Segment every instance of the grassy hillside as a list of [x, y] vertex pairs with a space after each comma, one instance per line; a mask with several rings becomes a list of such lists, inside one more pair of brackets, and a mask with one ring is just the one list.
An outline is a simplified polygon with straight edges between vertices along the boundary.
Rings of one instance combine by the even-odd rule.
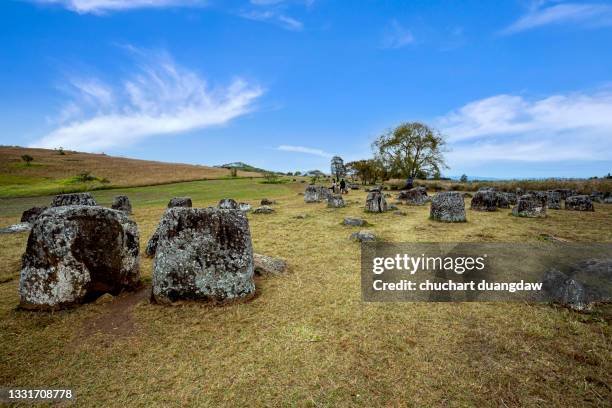
[[[587, 315], [543, 304], [509, 303], [362, 303], [360, 293], [360, 246], [347, 238], [358, 229], [341, 225], [341, 220], [347, 216], [365, 218], [381, 239], [394, 242], [535, 242], [544, 234], [576, 242], [612, 242], [612, 205], [595, 204], [595, 212], [550, 210], [546, 219], [527, 219], [508, 216], [509, 209], [489, 213], [469, 211], [467, 223], [448, 224], [429, 221], [429, 206], [416, 207], [402, 206], [407, 215], [363, 213], [365, 191], [352, 191], [345, 197], [347, 208], [327, 209], [325, 203], [305, 204], [301, 195], [305, 184], [261, 184], [259, 180], [241, 179], [183, 183], [162, 186], [120, 189], [132, 199], [142, 251], [155, 228], [171, 195], [191, 195], [196, 207], [215, 205], [221, 197], [231, 197], [254, 204], [266, 196], [278, 201], [274, 215], [248, 214], [255, 252], [288, 259], [288, 275], [256, 279], [257, 296], [248, 302], [219, 307], [196, 305], [169, 308], [148, 303], [153, 261], [142, 257], [141, 270], [146, 289], [135, 294], [123, 294], [106, 304], [91, 303], [73, 310], [50, 313], [17, 311], [20, 261], [29, 234], [4, 235], [0, 241], [0, 333], [0, 385], [42, 384], [48, 387], [75, 389], [78, 406], [96, 407], [147, 406], [199, 406], [350, 407], [395, 406], [604, 407], [611, 401], [612, 348], [609, 307]], [[9, 199], [10, 206], [0, 205], [0, 224], [5, 225], [18, 221], [20, 212], [38, 201], [49, 202], [51, 197]], [[97, 201], [107, 206], [116, 191], [95, 191]]]
[[[110, 188], [152, 185], [195, 180], [224, 178], [231, 176], [228, 169], [203, 166], [140, 160], [96, 154], [67, 151], [63, 154], [55, 150], [0, 146], [0, 197], [36, 196], [40, 195]], [[238, 171], [238, 177], [260, 177], [260, 173], [243, 171]], [[23, 155], [30, 155], [34, 160], [28, 164], [21, 159]]]

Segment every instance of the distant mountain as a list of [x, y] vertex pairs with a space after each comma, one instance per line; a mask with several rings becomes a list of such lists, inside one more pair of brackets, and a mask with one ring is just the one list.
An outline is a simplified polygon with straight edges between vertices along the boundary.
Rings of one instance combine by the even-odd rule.
[[267, 170], [255, 167], [250, 165], [243, 162], [231, 162], [233, 163], [229, 163], [221, 165], [214, 166], [214, 167], [219, 168], [224, 168], [228, 169], [231, 168], [235, 168], [242, 171], [265, 173], [272, 172]]

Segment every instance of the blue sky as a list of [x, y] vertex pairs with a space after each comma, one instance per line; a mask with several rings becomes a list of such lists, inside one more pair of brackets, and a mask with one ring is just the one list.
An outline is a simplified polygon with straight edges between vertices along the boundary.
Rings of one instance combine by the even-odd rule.
[[337, 153], [347, 161], [370, 157], [371, 143], [380, 133], [404, 121], [423, 121], [439, 129], [448, 139], [447, 174], [498, 177], [585, 177], [612, 172], [612, 1], [398, 1], [254, 0], [248, 1], [140, 0], [3, 0], [0, 6], [0, 144], [65, 148], [156, 160], [208, 164], [242, 161], [261, 167], [284, 171], [319, 169], [329, 171], [329, 158]]

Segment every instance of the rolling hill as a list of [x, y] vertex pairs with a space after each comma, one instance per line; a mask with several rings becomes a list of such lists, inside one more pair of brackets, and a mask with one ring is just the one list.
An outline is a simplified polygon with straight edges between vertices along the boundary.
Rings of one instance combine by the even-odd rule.
[[[71, 151], [64, 151], [6, 146], [0, 146], [0, 197], [31, 196], [109, 188], [153, 185], [187, 181], [230, 177], [230, 170], [223, 168], [186, 164], [151, 161], [109, 156], [104, 154], [94, 154]], [[238, 169], [238, 177], [261, 177], [260, 173], [253, 171], [245, 171]], [[21, 158], [26, 154], [34, 159], [28, 164]]]

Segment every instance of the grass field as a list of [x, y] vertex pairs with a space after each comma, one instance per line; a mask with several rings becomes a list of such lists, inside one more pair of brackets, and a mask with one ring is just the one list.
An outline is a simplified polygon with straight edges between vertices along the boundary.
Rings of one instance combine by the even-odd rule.
[[[590, 314], [581, 314], [543, 304], [503, 303], [365, 303], [360, 300], [359, 245], [347, 239], [357, 229], [340, 225], [345, 216], [365, 217], [373, 226], [368, 227], [384, 240], [419, 242], [533, 242], [545, 234], [577, 242], [612, 242], [612, 205], [596, 205], [596, 212], [588, 213], [550, 210], [547, 219], [527, 219], [508, 216], [509, 209], [492, 213], [468, 212], [468, 223], [442, 224], [428, 220], [428, 207], [402, 207], [408, 216], [363, 213], [364, 192], [350, 191], [346, 209], [327, 209], [324, 204], [303, 204], [303, 184], [266, 185], [251, 179], [196, 182], [95, 192], [96, 200], [107, 206], [115, 194], [124, 193], [130, 197], [141, 235], [141, 251], [152, 233], [170, 197], [190, 194], [196, 207], [212, 205], [225, 196], [255, 204], [264, 197], [277, 199], [276, 213], [269, 215], [248, 215], [256, 252], [288, 259], [290, 271], [286, 276], [257, 278], [257, 296], [249, 302], [221, 307], [200, 306], [166, 307], [149, 304], [146, 292], [121, 295], [108, 304], [88, 304], [74, 310], [50, 313], [16, 311], [20, 260], [28, 234], [2, 235], [0, 239], [0, 384], [18, 386], [74, 387], [78, 406], [120, 407], [125, 406], [297, 406], [312, 407], [361, 406], [462, 406], [537, 407], [609, 406], [612, 396], [612, 350], [609, 307]], [[20, 212], [34, 204], [49, 203], [50, 197], [1, 199], [0, 222], [2, 226], [18, 221]], [[152, 261], [143, 257], [141, 268], [144, 282], [150, 283]]]
[[[228, 169], [173, 163], [140, 160], [96, 154], [67, 151], [62, 154], [55, 150], [0, 146], [0, 198], [33, 196], [121, 187], [156, 185], [185, 181], [226, 178], [231, 175]], [[259, 173], [238, 171], [237, 177], [261, 177]], [[86, 181], [81, 180], [77, 177], [86, 171], [94, 179]], [[22, 160], [21, 155], [30, 155], [34, 160], [28, 165]]]

